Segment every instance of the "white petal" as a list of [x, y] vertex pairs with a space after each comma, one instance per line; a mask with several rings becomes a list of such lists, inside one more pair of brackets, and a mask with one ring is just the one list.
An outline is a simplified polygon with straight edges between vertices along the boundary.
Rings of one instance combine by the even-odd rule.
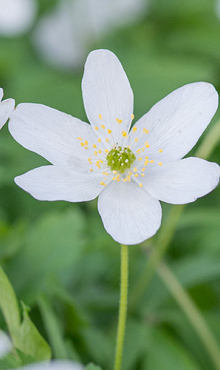
[[[218, 105], [218, 95], [212, 84], [201, 82], [186, 85], [174, 91], [166, 97], [153, 106], [151, 110], [140, 119], [135, 126], [137, 126], [137, 130], [132, 136], [139, 136], [139, 142], [134, 146], [134, 150], [143, 145], [145, 141], [149, 142], [151, 152], [155, 151], [158, 153], [159, 149], [164, 149], [159, 157], [161, 161], [170, 161], [180, 159], [188, 153], [196, 143], [215, 113]], [[144, 128], [150, 131], [147, 135], [142, 133]], [[153, 159], [159, 159], [157, 153]]]
[[8, 337], [4, 332], [0, 331], [0, 358], [4, 357], [9, 351], [10, 353], [10, 351], [12, 347], [11, 343]]
[[66, 360], [55, 360], [49, 363], [44, 362], [38, 363], [34, 363], [30, 365], [23, 367], [17, 370], [83, 370], [84, 367], [81, 364], [74, 362]]
[[198, 158], [190, 158], [192, 157], [169, 163], [148, 170], [143, 180], [143, 187], [154, 197], [165, 202], [173, 204], [183, 204], [192, 202], [212, 191], [217, 185], [219, 181], [220, 172], [220, 168], [217, 164]]
[[[93, 127], [97, 126], [99, 129], [97, 133], [103, 137], [104, 133], [101, 127], [102, 124], [108, 129], [112, 130], [112, 134], [114, 139], [114, 143], [118, 142], [119, 145], [123, 139], [122, 131], [128, 131], [131, 121], [131, 116], [133, 112], [133, 93], [123, 67], [116, 56], [111, 52], [107, 50], [97, 50], [90, 53], [86, 61], [84, 74], [82, 82], [82, 88], [84, 104], [87, 116]], [[123, 120], [119, 124], [116, 119]], [[101, 114], [102, 119], [98, 118]]]
[[14, 108], [15, 104], [15, 103], [14, 99], [8, 99], [1, 102], [0, 103], [0, 129], [1, 129], [8, 119], [10, 115]]
[[0, 88], [0, 103], [3, 97], [3, 90], [4, 89]]
[[[88, 158], [93, 151], [92, 144], [97, 142], [97, 137], [94, 133], [92, 127], [88, 124], [67, 114], [40, 104], [32, 104], [26, 103], [18, 105], [12, 114], [9, 124], [9, 130], [13, 137], [24, 147], [39, 154], [44, 157], [53, 164], [60, 165], [74, 166], [77, 165], [77, 161], [87, 161]], [[83, 141], [88, 140], [89, 143], [88, 150], [81, 146], [78, 137], [82, 137]]]
[[98, 201], [98, 209], [102, 219], [106, 231], [118, 242], [124, 244], [138, 244], [149, 238], [155, 234], [160, 226], [162, 213], [159, 201], [151, 197], [144, 189], [139, 187], [135, 182], [118, 182], [112, 181], [99, 196]]
[[60, 200], [72, 202], [77, 202], [88, 201], [96, 198], [100, 194], [103, 189], [103, 185], [99, 185], [102, 180], [103, 182], [103, 175], [99, 173], [81, 173], [72, 171], [71, 168], [54, 166], [48, 166], [39, 167], [15, 178], [16, 184], [24, 190], [31, 194], [35, 198], [39, 200], [55, 201]]

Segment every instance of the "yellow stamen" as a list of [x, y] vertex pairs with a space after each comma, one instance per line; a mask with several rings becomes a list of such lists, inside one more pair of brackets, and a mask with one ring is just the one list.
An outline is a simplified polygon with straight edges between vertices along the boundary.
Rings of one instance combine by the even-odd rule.
[[122, 131], [122, 134], [125, 138], [127, 135], [128, 134], [124, 131]]
[[116, 120], [119, 124], [122, 123], [122, 120], [117, 118], [116, 119]]
[[82, 141], [82, 138], [80, 137], [76, 138], [81, 141]]
[[129, 171], [128, 173], [130, 176], [134, 174], [133, 173]]
[[150, 163], [154, 163], [154, 160], [150, 160]]
[[158, 165], [161, 166], [163, 165], [162, 162], [158, 162]]
[[141, 149], [139, 149], [135, 151], [137, 152], [135, 153], [139, 154], [141, 151]]
[[144, 185], [141, 183], [139, 183], [139, 187], [142, 187]]
[[145, 167], [143, 167], [141, 171], [144, 172], [145, 171]]
[[145, 127], [143, 130], [143, 134], [144, 133], [148, 134], [149, 133], [149, 129], [148, 131]]
[[101, 142], [101, 138], [98, 138], [98, 142], [100, 143]]
[[95, 130], [98, 130], [98, 128], [99, 127], [95, 126]]
[[135, 142], [138, 142], [138, 138], [135, 138]]
[[147, 164], [148, 166], [149, 161], [150, 160], [146, 160], [144, 164], [146, 168]]
[[94, 169], [90, 168], [90, 171], [93, 172], [93, 170]]
[[85, 145], [82, 141], [80, 144], [83, 148]]
[[135, 168], [137, 167], [133, 168], [133, 172], [137, 172], [137, 168]]
[[88, 141], [86, 139], [85, 141], [85, 145], [87, 146], [88, 145]]
[[99, 148], [98, 153], [102, 153], [102, 150], [100, 149]]
[[108, 155], [109, 151], [108, 148], [107, 150], [106, 148], [105, 151]]
[[131, 114], [131, 118], [133, 121], [134, 117], [134, 114]]
[[106, 142], [109, 142], [109, 138], [106, 138]]
[[135, 132], [137, 131], [137, 127], [134, 126], [132, 129], [134, 133]]
[[97, 148], [96, 144], [93, 144], [93, 148]]
[[97, 156], [97, 151], [94, 151], [94, 155]]
[[160, 148], [159, 153], [162, 153], [163, 151], [163, 149], [161, 149]]
[[100, 128], [105, 129], [105, 126], [103, 125], [100, 126], [102, 127]]
[[107, 131], [110, 135], [112, 132], [109, 128]]
[[136, 174], [133, 176], [138, 177], [138, 173], [134, 173]]
[[100, 185], [106, 186], [107, 185], [103, 182], [100, 182]]
[[142, 159], [142, 157], [140, 157], [139, 156], [138, 161], [141, 161]]

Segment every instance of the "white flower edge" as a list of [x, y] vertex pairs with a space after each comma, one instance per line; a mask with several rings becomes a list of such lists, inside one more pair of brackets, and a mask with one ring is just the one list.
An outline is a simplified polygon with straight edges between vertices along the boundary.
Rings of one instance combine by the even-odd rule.
[[15, 104], [15, 103], [14, 99], [9, 99], [2, 101], [3, 95], [3, 90], [4, 89], [0, 88], [0, 129], [1, 129], [8, 119], [10, 115], [14, 108]]
[[17, 369], [19, 370], [83, 370], [84, 368], [81, 364], [74, 362], [66, 360], [55, 360], [48, 363], [43, 362], [41, 363], [34, 363], [30, 365]]
[[[98, 50], [90, 53], [87, 59], [82, 83], [82, 87], [85, 109], [91, 125], [65, 114], [41, 105], [31, 104], [20, 104], [12, 114], [9, 128], [12, 135], [19, 143], [45, 157], [54, 165], [35, 169], [15, 179], [18, 185], [37, 199], [48, 200], [86, 201], [99, 196], [98, 209], [107, 232], [118, 242], [125, 244], [138, 244], [154, 235], [160, 226], [161, 220], [161, 208], [158, 199], [173, 204], [189, 203], [213, 190], [217, 186], [219, 179], [219, 166], [198, 158], [181, 159], [195, 144], [209, 123], [217, 108], [219, 95], [210, 83], [199, 82], [186, 85], [176, 90], [160, 101], [136, 123], [132, 130], [128, 133], [133, 113], [133, 93], [126, 75], [118, 59], [112, 52], [105, 50]], [[97, 152], [93, 144], [98, 140], [100, 150], [112, 148], [110, 144], [106, 144], [106, 135], [112, 139], [114, 145], [130, 146], [133, 152], [139, 151], [147, 137], [151, 144], [149, 151], [153, 153], [155, 161], [150, 161], [153, 165], [146, 165], [139, 178], [132, 176], [131, 182], [114, 182], [110, 176], [106, 178], [105, 184], [99, 178], [100, 172], [96, 167], [90, 168], [93, 172], [89, 172], [90, 159]], [[80, 146], [86, 138], [86, 151]], [[142, 158], [134, 163], [142, 165]]]
[[9, 352], [12, 348], [11, 342], [10, 341], [8, 337], [4, 332], [0, 331], [0, 358], [4, 357]]

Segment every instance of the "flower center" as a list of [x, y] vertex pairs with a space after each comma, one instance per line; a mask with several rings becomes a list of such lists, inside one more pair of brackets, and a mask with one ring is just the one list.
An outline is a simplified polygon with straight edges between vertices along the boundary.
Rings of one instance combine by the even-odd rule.
[[123, 174], [126, 170], [130, 168], [133, 163], [136, 159], [136, 157], [132, 151], [127, 147], [123, 147], [116, 145], [108, 154], [106, 158], [107, 162], [107, 164], [111, 169], [113, 171], [118, 171]]

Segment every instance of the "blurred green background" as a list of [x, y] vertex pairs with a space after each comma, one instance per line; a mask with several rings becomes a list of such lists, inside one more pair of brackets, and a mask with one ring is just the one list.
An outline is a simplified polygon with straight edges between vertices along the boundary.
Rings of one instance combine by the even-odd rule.
[[[16, 186], [13, 180], [15, 176], [46, 163], [44, 159], [20, 146], [11, 137], [5, 124], [0, 135], [0, 263], [9, 277], [19, 299], [31, 307], [30, 316], [43, 336], [51, 344], [54, 358], [68, 358], [86, 363], [93, 361], [107, 370], [112, 368], [117, 323], [119, 294], [120, 248], [105, 231], [98, 213], [95, 201], [77, 204], [61, 202], [39, 202]], [[217, 13], [218, 2], [213, 0], [159, 0], [145, 1], [144, 10], [134, 21], [122, 22], [86, 42], [82, 62], [75, 68], [55, 67], [44, 61], [34, 45], [33, 36], [39, 20], [57, 6], [58, 1], [39, 0], [36, 17], [29, 30], [21, 35], [8, 36], [0, 35], [0, 85], [4, 90], [5, 98], [14, 98], [16, 103], [31, 102], [45, 104], [87, 121], [81, 96], [81, 82], [86, 55], [92, 50], [98, 48], [110, 49], [118, 56], [129, 78], [135, 97], [134, 113], [136, 120], [149, 110], [151, 106], [173, 90], [185, 84], [197, 81], [211, 82], [220, 93], [220, 20]], [[179, 304], [156, 272], [138, 299], [134, 299], [129, 311], [123, 363], [123, 370], [209, 370], [217, 369], [202, 342]], [[220, 187], [214, 192], [184, 208], [164, 259], [200, 311], [220, 346]], [[146, 268], [153, 244], [163, 230], [144, 246], [130, 246], [130, 293], [134, 292], [140, 275]], [[174, 207], [163, 203], [163, 225], [169, 224], [169, 214]], [[220, 163], [220, 147], [218, 140], [209, 160]], [[220, 117], [218, 112], [197, 146], [201, 143]], [[0, 328], [7, 329], [4, 320], [0, 312]]]

